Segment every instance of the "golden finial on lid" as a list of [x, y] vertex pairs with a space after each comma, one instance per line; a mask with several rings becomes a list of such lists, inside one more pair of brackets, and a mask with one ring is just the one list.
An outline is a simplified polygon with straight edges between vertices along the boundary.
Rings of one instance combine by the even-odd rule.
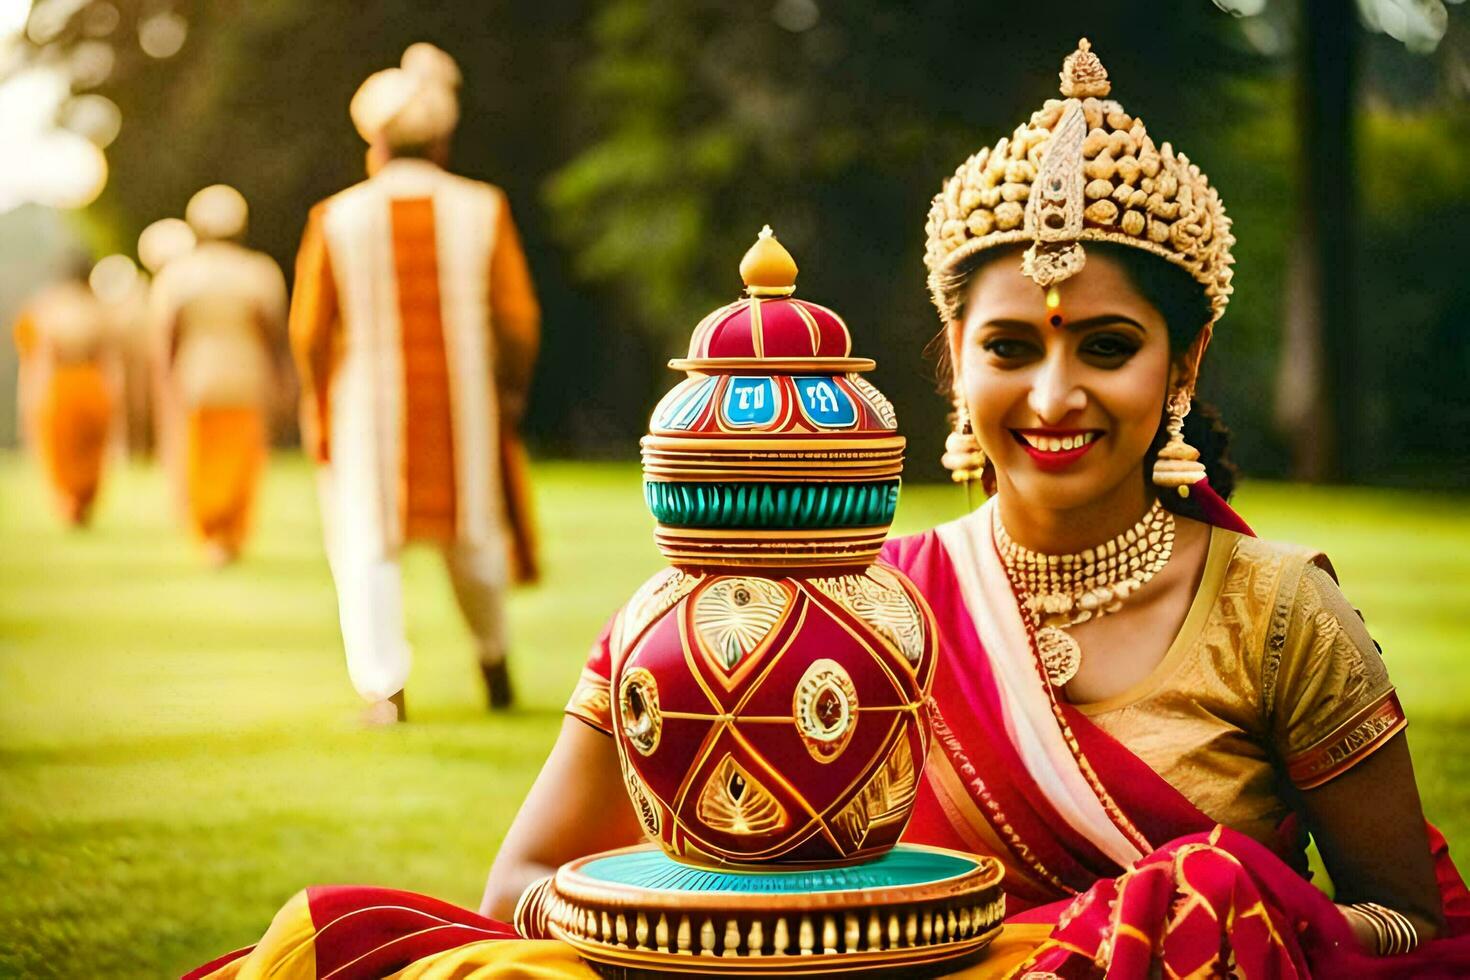
[[1063, 97], [1083, 99], [1089, 97], [1105, 98], [1110, 94], [1111, 86], [1106, 70], [1097, 56], [1092, 53], [1090, 41], [1086, 38], [1080, 38], [1077, 50], [1065, 58], [1060, 75], [1061, 83], [1060, 90]]
[[794, 293], [798, 267], [790, 254], [776, 239], [769, 225], [764, 225], [757, 239], [742, 259], [738, 270], [750, 296], [786, 296]]

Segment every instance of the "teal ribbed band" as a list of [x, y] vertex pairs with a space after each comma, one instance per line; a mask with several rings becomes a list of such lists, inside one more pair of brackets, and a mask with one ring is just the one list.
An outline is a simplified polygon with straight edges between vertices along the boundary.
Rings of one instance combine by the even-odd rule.
[[678, 527], [765, 529], [792, 529], [878, 526], [893, 521], [899, 493], [899, 480], [866, 483], [697, 483], [645, 482], [645, 500], [658, 523]]
[[677, 862], [660, 851], [651, 849], [617, 853], [588, 862], [579, 871], [595, 881], [650, 889], [695, 892], [803, 894], [907, 886], [941, 881], [973, 871], [980, 859], [900, 845], [883, 855], [859, 864], [827, 869], [781, 871], [778, 864], [761, 871], [717, 870], [695, 867]]

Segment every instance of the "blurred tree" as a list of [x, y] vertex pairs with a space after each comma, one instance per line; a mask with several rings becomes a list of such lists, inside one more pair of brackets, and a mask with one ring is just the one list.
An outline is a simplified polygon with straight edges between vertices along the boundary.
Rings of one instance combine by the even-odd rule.
[[[1384, 388], [1373, 384], [1372, 335], [1359, 312], [1359, 299], [1366, 283], [1381, 283], [1385, 276], [1360, 277], [1355, 273], [1366, 252], [1379, 254], [1380, 235], [1370, 235], [1363, 244], [1364, 212], [1358, 203], [1359, 158], [1366, 143], [1355, 134], [1363, 94], [1422, 104], [1444, 94], [1464, 96], [1464, 77], [1424, 89], [1424, 64], [1405, 65], [1402, 51], [1389, 50], [1399, 64], [1364, 83], [1362, 28], [1387, 35], [1417, 55], [1444, 54], [1444, 63], [1454, 64], [1464, 49], [1454, 42], [1439, 49], [1451, 26], [1443, 0], [1357, 0], [1356, 11], [1337, 0], [1300, 0], [1295, 4], [1250, 0], [1214, 0], [1222, 9], [1249, 19], [1247, 35], [1284, 31], [1286, 18], [1296, 17], [1295, 169], [1297, 179], [1293, 240], [1289, 255], [1282, 349], [1277, 368], [1276, 423], [1290, 441], [1291, 475], [1311, 481], [1383, 478], [1385, 457], [1394, 455], [1383, 434]], [[1370, 152], [1395, 140], [1382, 130], [1368, 146]], [[1415, 401], [1405, 390], [1392, 400]], [[1453, 133], [1456, 115], [1442, 120]], [[1435, 166], [1434, 157], [1420, 156], [1418, 161]], [[1459, 187], [1461, 200], [1470, 186]]]
[[1290, 338], [1286, 349], [1300, 356], [1282, 361], [1283, 375], [1293, 375], [1291, 384], [1283, 387], [1283, 406], [1293, 401], [1303, 409], [1288, 424], [1293, 440], [1293, 476], [1317, 482], [1342, 478], [1355, 472], [1355, 457], [1361, 442], [1360, 405], [1353, 381], [1361, 375], [1353, 290], [1340, 287], [1354, 281], [1355, 235], [1360, 224], [1354, 210], [1357, 147], [1354, 134], [1359, 28], [1340, 0], [1303, 0], [1300, 9], [1297, 84], [1297, 218], [1285, 326]]
[[[1226, 197], [1239, 236], [1236, 296], [1212, 347], [1203, 393], [1222, 404], [1250, 473], [1284, 473], [1294, 447], [1274, 430], [1272, 382], [1281, 363], [1281, 393], [1300, 396], [1311, 359], [1282, 328], [1289, 267], [1304, 253], [1295, 242], [1299, 147], [1329, 173], [1353, 157], [1315, 142], [1297, 122], [1293, 94], [1309, 0], [1216, 0], [1244, 16], [1230, 17], [1205, 1], [1161, 6], [1148, 0], [1045, 0], [1019, 11], [943, 0], [898, 5], [877, 0], [618, 0], [424, 5], [407, 0], [37, 0], [29, 58], [67, 67], [76, 90], [104, 92], [122, 106], [122, 132], [108, 150], [114, 178], [87, 218], [97, 250], [128, 250], [146, 222], [179, 211], [196, 188], [219, 179], [238, 185], [253, 203], [252, 238], [289, 267], [307, 207], [362, 176], [362, 150], [345, 112], [357, 83], [421, 38], [455, 53], [466, 73], [464, 120], [455, 146], [456, 169], [503, 184], [511, 195], [547, 314], [544, 356], [532, 402], [532, 435], [552, 450], [630, 456], [653, 400], [675, 380], [661, 365], [705, 311], [737, 294], [736, 263], [762, 223], [771, 222], [803, 267], [800, 293], [847, 315], [859, 348], [880, 360], [877, 382], [896, 400], [910, 441], [911, 476], [937, 477], [945, 408], [922, 350], [939, 328], [923, 290], [922, 227], [930, 198], [958, 162], [1008, 132], [1055, 90], [1057, 67], [1082, 33], [1091, 36], [1128, 108], [1199, 162]], [[1470, 482], [1470, 389], [1463, 385], [1470, 345], [1460, 318], [1470, 305], [1459, 240], [1470, 191], [1464, 94], [1470, 89], [1470, 48], [1462, 6], [1441, 22], [1431, 10], [1441, 0], [1357, 0], [1373, 31], [1359, 34], [1356, 204], [1334, 213], [1359, 220], [1349, 266], [1329, 264], [1324, 282], [1359, 310], [1351, 332], [1329, 324], [1308, 351], [1356, 355], [1337, 389], [1356, 413], [1355, 477]], [[1431, 57], [1413, 53], [1431, 35], [1439, 39]], [[1351, 17], [1349, 4], [1311, 7]], [[0, 56], [0, 79], [17, 63]]]
[[[538, 197], [543, 178], [572, 154], [580, 131], [573, 117], [578, 101], [568, 82], [586, 47], [580, 26], [590, 5], [571, 0], [549, 3], [424, 4], [410, 0], [174, 0], [41, 0], [32, 14], [50, 25], [33, 42], [32, 61], [64, 64], [83, 43], [105, 43], [115, 53], [110, 73], [97, 84], [122, 108], [122, 131], [110, 149], [113, 178], [88, 218], [96, 250], [132, 252], [139, 231], [156, 217], [179, 215], [192, 192], [217, 180], [238, 186], [252, 204], [250, 239], [290, 269], [307, 210], [314, 202], [363, 178], [364, 147], [351, 126], [346, 106], [367, 74], [396, 63], [407, 44], [424, 39], [442, 46], [460, 61], [466, 80], [453, 168], [507, 188], [545, 310], [544, 350], [531, 410], [531, 436], [579, 451], [616, 434], [626, 440], [634, 423], [612, 424], [629, 391], [644, 391], [653, 384], [648, 353], [638, 333], [594, 329], [617, 319], [600, 315], [595, 296], [573, 287], [562, 252], [551, 242]], [[183, 31], [182, 44], [164, 58], [145, 53], [146, 24], [165, 14]], [[87, 26], [103, 7], [113, 10], [104, 35]]]
[[1022, 16], [976, 5], [929, 1], [903, 5], [867, 0], [819, 4], [812, 0], [753, 4], [724, 0], [615, 0], [603, 6], [591, 28], [595, 51], [578, 80], [593, 139], [551, 182], [549, 202], [581, 276], [613, 286], [621, 306], [672, 353], [701, 315], [738, 292], [736, 264], [762, 224], [770, 222], [803, 269], [798, 294], [832, 306], [849, 319], [857, 349], [879, 359], [878, 383], [897, 403], [910, 444], [910, 474], [932, 476], [944, 434], [945, 403], [933, 395], [933, 373], [922, 352], [939, 327], [927, 302], [922, 261], [924, 216], [942, 178], [977, 148], [1006, 134], [1056, 91], [1060, 61], [1086, 32], [1112, 75], [1116, 94], [1152, 128], [1210, 166], [1211, 154], [1195, 148], [1240, 102], [1230, 82], [1264, 60], [1227, 38], [1230, 22], [1207, 4], [1178, 5], [1165, 17], [1149, 2], [1115, 4], [1105, 18], [1091, 2], [1046, 3]]

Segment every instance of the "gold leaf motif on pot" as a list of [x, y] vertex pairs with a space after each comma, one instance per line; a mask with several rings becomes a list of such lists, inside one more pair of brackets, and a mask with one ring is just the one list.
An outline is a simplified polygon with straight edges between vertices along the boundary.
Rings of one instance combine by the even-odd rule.
[[917, 664], [923, 653], [925, 641], [924, 621], [921, 613], [907, 593], [888, 569], [874, 564], [862, 574], [811, 579], [811, 584], [879, 633], [911, 664]]
[[908, 740], [900, 736], [895, 742], [880, 769], [863, 789], [831, 822], [834, 831], [843, 838], [848, 850], [853, 851], [861, 847], [872, 830], [894, 821], [907, 819], [917, 791], [917, 771]]
[[789, 819], [785, 809], [769, 790], [736, 761], [731, 754], [726, 754], [712, 770], [700, 792], [696, 806], [696, 814], [699, 820], [714, 830], [741, 836], [767, 834], [785, 827]]
[[698, 593], [693, 602], [692, 621], [700, 640], [726, 672], [732, 670], [758, 647], [779, 621], [791, 601], [790, 595], [778, 585], [766, 579], [751, 577], [728, 577], [714, 580]]

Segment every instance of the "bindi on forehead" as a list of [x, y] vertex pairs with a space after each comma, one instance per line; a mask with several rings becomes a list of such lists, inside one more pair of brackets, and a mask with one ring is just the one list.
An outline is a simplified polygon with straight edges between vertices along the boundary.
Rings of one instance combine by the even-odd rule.
[[1045, 299], [1045, 305], [1047, 312], [1047, 321], [1052, 327], [1060, 329], [1065, 324], [1065, 318], [1061, 310], [1061, 297], [1057, 286], [1053, 285], [1046, 290]]
[[1015, 325], [1026, 322], [1038, 327], [1050, 327], [1056, 330], [1070, 330], [1108, 320], [1135, 324], [1141, 332], [1149, 332], [1155, 324], [1163, 330], [1162, 316], [1138, 290], [1121, 265], [1105, 254], [1093, 255], [1079, 273], [1065, 281], [1042, 288], [1022, 273], [1019, 262], [1009, 261], [1009, 256], [988, 263], [977, 270], [970, 284], [965, 320], [973, 326], [988, 323], [1006, 322]]

